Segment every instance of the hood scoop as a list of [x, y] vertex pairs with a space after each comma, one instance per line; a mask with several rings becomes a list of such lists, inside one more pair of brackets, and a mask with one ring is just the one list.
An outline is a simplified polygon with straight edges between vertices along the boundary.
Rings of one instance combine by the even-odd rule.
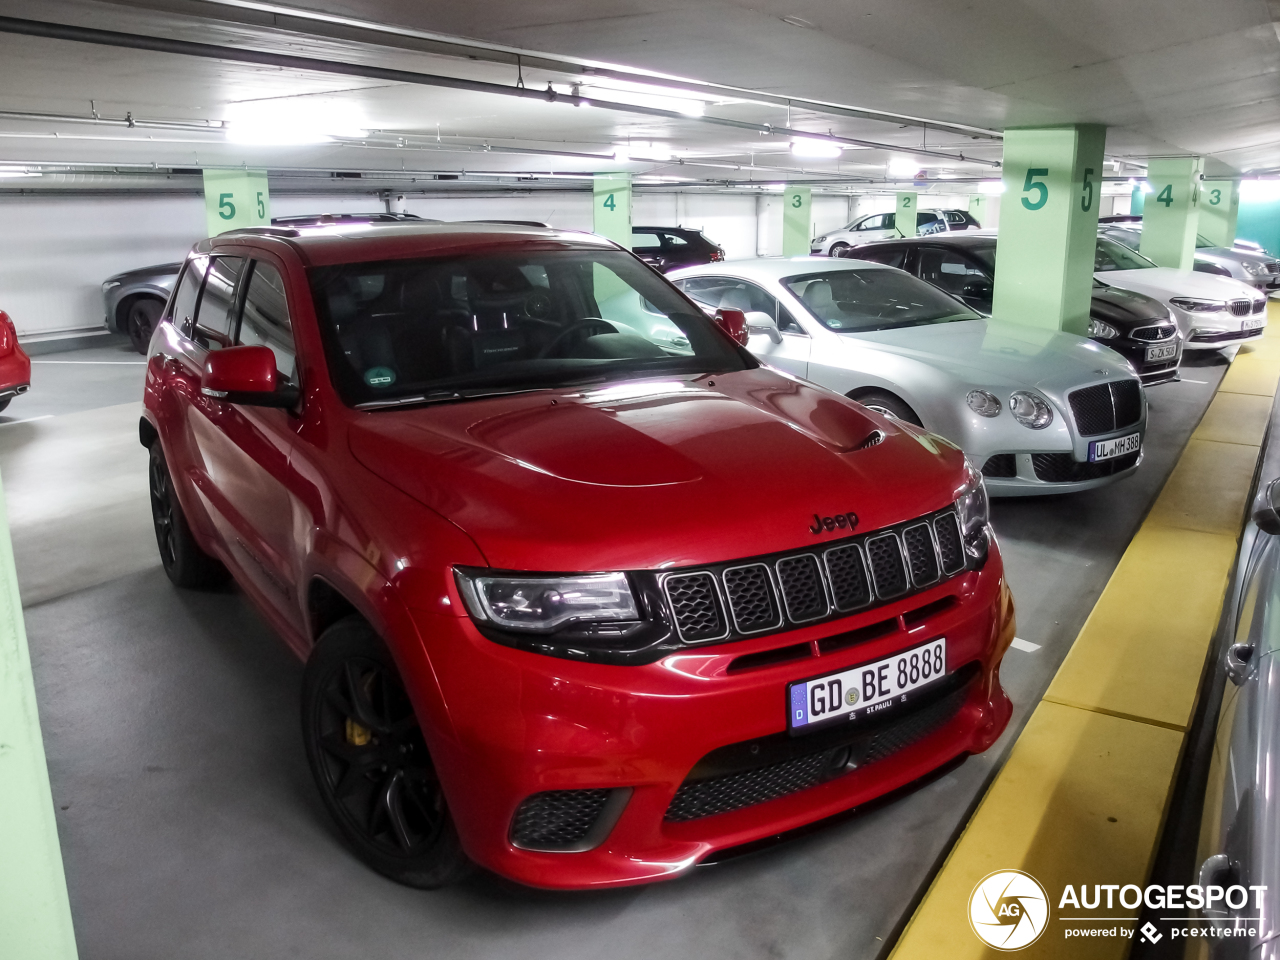
[[876, 446], [883, 442], [886, 438], [886, 434], [879, 429], [875, 429], [857, 445], [855, 449], [861, 450]]

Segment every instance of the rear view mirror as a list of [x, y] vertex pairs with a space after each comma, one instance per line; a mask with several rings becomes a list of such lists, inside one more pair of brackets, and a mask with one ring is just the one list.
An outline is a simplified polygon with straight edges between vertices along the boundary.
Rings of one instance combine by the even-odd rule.
[[207, 355], [201, 379], [201, 392], [204, 396], [234, 404], [286, 408], [295, 406], [299, 398], [299, 390], [291, 384], [278, 384], [275, 354], [268, 346], [246, 345], [212, 351]]
[[1280, 477], [1269, 482], [1262, 496], [1258, 500], [1253, 515], [1254, 522], [1261, 531], [1273, 535], [1280, 535]]
[[743, 311], [730, 308], [721, 308], [716, 311], [714, 322], [732, 339], [741, 346], [746, 346], [748, 339], [747, 320]]
[[773, 343], [779, 344], [783, 341], [774, 318], [761, 311], [751, 311], [746, 313], [746, 327], [748, 335], [762, 334], [768, 336]]

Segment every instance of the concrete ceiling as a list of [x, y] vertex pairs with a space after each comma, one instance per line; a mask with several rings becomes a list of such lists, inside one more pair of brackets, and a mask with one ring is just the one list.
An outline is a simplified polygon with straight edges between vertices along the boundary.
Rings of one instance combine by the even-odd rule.
[[[523, 174], [554, 184], [556, 176], [624, 169], [658, 182], [884, 179], [888, 162], [920, 147], [946, 155], [913, 157], [931, 176], [990, 177], [1001, 145], [982, 131], [1048, 123], [1095, 122], [1108, 125], [1108, 154], [1117, 159], [1191, 153], [1207, 156], [1211, 172], [1280, 168], [1279, 44], [1272, 8], [1263, 0], [1131, 0], [1112, 2], [869, 0], [555, 0], [450, 4], [397, 0], [311, 0], [305, 16], [282, 16], [280, 7], [250, 0], [3, 0], [0, 15], [513, 85], [520, 71], [527, 87], [670, 107], [672, 102], [647, 100], [623, 77], [648, 72], [724, 86], [683, 85], [687, 105], [704, 118], [643, 115], [433, 86], [0, 33], [0, 162], [266, 166], [298, 169]], [[290, 146], [229, 143], [221, 122], [247, 112], [366, 130], [320, 144]], [[790, 152], [791, 137], [706, 123], [707, 116], [872, 141], [886, 148], [850, 148], [837, 160], [800, 159]], [[136, 125], [91, 121], [90, 100], [108, 122], [131, 114]]]

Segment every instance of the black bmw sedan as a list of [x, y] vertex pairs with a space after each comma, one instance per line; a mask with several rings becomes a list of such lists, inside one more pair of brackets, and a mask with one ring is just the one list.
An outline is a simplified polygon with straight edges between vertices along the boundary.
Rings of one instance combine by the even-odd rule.
[[[991, 313], [997, 240], [995, 236], [958, 233], [873, 242], [849, 248], [841, 256], [873, 261], [902, 269], [941, 288], [982, 313]], [[1155, 298], [1113, 287], [1094, 280], [1088, 336], [1125, 356], [1146, 386], [1176, 380], [1184, 343], [1167, 308]]]

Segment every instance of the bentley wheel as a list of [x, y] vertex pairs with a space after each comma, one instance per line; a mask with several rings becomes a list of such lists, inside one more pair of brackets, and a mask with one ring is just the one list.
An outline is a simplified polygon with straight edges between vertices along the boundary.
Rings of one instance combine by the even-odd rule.
[[917, 426], [924, 426], [911, 407], [895, 396], [887, 393], [876, 392], [863, 394], [852, 398], [873, 411], [887, 417], [911, 423]]
[[154, 527], [163, 568], [170, 580], [177, 586], [192, 588], [206, 588], [220, 585], [228, 579], [228, 572], [220, 562], [203, 551], [196, 542], [173, 488], [173, 482], [158, 440], [150, 446], [149, 475], [149, 488]]
[[392, 658], [370, 626], [361, 618], [349, 617], [328, 628], [320, 638], [306, 666], [302, 702], [302, 724], [308, 760], [323, 802], [355, 854], [374, 870], [407, 886], [430, 889], [450, 884], [470, 871], [419, 724]]
[[137, 352], [146, 355], [153, 331], [163, 309], [163, 305], [159, 300], [149, 297], [139, 297], [129, 307], [126, 319], [126, 328], [132, 345]]

